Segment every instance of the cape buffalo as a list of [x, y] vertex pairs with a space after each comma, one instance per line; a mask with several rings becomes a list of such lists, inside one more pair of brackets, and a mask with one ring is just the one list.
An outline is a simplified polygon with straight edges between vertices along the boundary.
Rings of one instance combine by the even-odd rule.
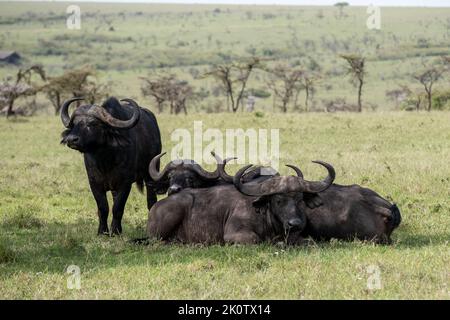
[[[333, 183], [329, 188], [316, 192], [303, 191], [301, 196], [302, 201], [297, 202], [301, 212], [306, 213], [306, 224], [300, 236], [305, 237], [310, 237], [317, 240], [327, 240], [334, 238], [348, 240], [356, 239], [373, 241], [379, 243], [391, 243], [390, 234], [401, 222], [400, 212], [396, 205], [389, 202], [370, 189], [364, 188], [358, 185], [344, 186]], [[246, 195], [255, 196], [266, 195], [271, 180], [261, 183], [243, 184], [238, 173], [234, 178], [234, 182], [237, 188]], [[295, 170], [299, 178], [303, 180], [303, 175], [300, 169], [292, 165], [287, 165]], [[220, 166], [221, 176], [225, 179], [231, 179]]]
[[183, 189], [188, 188], [204, 188], [216, 185], [221, 182], [218, 170], [217, 169], [213, 172], [209, 172], [205, 170], [197, 163], [193, 160], [175, 160], [168, 163], [161, 172], [159, 172], [160, 158], [166, 154], [166, 151], [154, 157], [151, 161], [149, 167], [149, 174], [154, 181], [159, 183], [161, 190], [165, 192], [166, 189], [169, 196], [170, 195], [177, 193]]
[[[233, 185], [229, 184], [197, 189], [188, 188], [181, 191], [156, 203], [149, 212], [147, 231], [149, 237], [164, 240], [177, 240], [187, 243], [234, 243], [247, 244], [265, 241], [272, 241], [282, 238], [288, 243], [293, 244], [299, 236], [291, 237], [298, 230], [302, 230], [306, 224], [305, 217], [297, 203], [302, 192], [319, 192], [325, 190], [334, 180], [334, 169], [329, 165], [322, 163], [327, 168], [329, 175], [324, 181], [316, 182], [306, 181], [302, 178], [292, 176], [288, 177], [273, 176], [265, 180], [265, 192], [257, 196], [247, 196], [238, 191]], [[238, 173], [239, 180], [249, 167], [242, 168]], [[255, 182], [245, 183], [245, 186], [250, 186]]]
[[66, 101], [61, 108], [61, 121], [67, 129], [62, 134], [62, 143], [84, 154], [84, 161], [91, 190], [97, 204], [99, 220], [98, 234], [109, 234], [107, 223], [109, 209], [106, 192], [112, 190], [113, 200], [111, 234], [120, 234], [122, 230], [121, 222], [125, 205], [133, 183], [136, 182], [140, 192], [146, 184], [148, 210], [157, 201], [154, 183], [148, 173], [148, 166], [151, 159], [161, 151], [161, 141], [159, 128], [154, 114], [148, 110], [140, 107], [132, 99], [122, 99], [129, 104], [121, 105], [117, 99], [112, 97], [107, 100], [102, 106], [92, 105], [82, 105], [75, 110], [70, 117], [68, 110], [70, 104], [84, 98], [73, 98]]
[[[226, 184], [233, 183], [232, 178], [226, 180], [222, 179], [219, 173], [219, 168], [224, 166], [227, 162], [236, 158], [228, 158], [223, 161], [220, 157], [213, 152], [210, 153], [215, 157], [217, 163], [217, 167], [215, 171], [211, 172], [206, 171], [197, 163], [193, 160], [175, 160], [168, 163], [160, 173], [158, 169], [160, 164], [160, 158], [166, 154], [165, 152], [154, 157], [151, 161], [149, 167], [149, 173], [152, 179], [157, 182], [162, 193], [166, 192], [170, 195], [177, 193], [186, 188], [205, 188], [226, 183]], [[261, 167], [256, 167], [245, 173], [242, 178], [244, 183], [265, 175], [261, 174]]]

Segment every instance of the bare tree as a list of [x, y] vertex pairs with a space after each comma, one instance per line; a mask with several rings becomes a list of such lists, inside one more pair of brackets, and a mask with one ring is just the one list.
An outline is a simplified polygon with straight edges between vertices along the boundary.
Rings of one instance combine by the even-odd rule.
[[142, 95], [145, 97], [149, 96], [154, 98], [159, 113], [163, 112], [163, 107], [168, 95], [166, 91], [167, 85], [166, 83], [170, 80], [166, 77], [159, 77], [155, 79], [146, 78], [144, 77], [140, 77], [143, 82], [141, 88]]
[[427, 111], [431, 111], [432, 107], [432, 95], [433, 85], [441, 78], [443, 74], [446, 70], [441, 64], [437, 66], [428, 67], [423, 71], [414, 75], [413, 78], [420, 82], [424, 89], [426, 94], [427, 102]]
[[357, 86], [358, 90], [358, 112], [362, 112], [362, 90], [364, 83], [364, 79], [366, 74], [365, 67], [365, 58], [358, 55], [353, 54], [351, 55], [341, 55], [341, 57], [347, 61], [348, 65], [348, 74], [352, 74], [352, 82]]
[[20, 97], [27, 96], [35, 95], [39, 90], [38, 86], [37, 86], [31, 82], [32, 75], [37, 74], [44, 82], [46, 78], [45, 72], [42, 66], [38, 65], [34, 65], [26, 69], [20, 69], [16, 75], [15, 80], [12, 78], [4, 80], [0, 85], [0, 103], [7, 106], [5, 114], [7, 118], [14, 114], [14, 103], [16, 99]]
[[302, 86], [305, 90], [305, 111], [308, 112], [309, 108], [308, 103], [315, 91], [315, 85], [316, 83], [320, 78], [318, 74], [313, 72], [303, 72], [300, 81], [301, 79]]
[[400, 90], [406, 94], [406, 97], [403, 102], [406, 110], [414, 110], [419, 111], [422, 104], [426, 97], [425, 96], [422, 90], [420, 90], [412, 89], [405, 85], [403, 85]]
[[388, 90], [385, 92], [385, 96], [390, 100], [394, 102], [397, 109], [399, 108], [401, 102], [405, 101], [407, 99], [410, 92], [409, 88], [405, 86], [401, 86], [400, 88], [392, 89], [393, 90]]
[[79, 97], [81, 96], [91, 103], [93, 103], [108, 96], [109, 85], [103, 84], [98, 84], [95, 78], [95, 70], [90, 67], [86, 66], [81, 68], [69, 70], [59, 76], [49, 77], [47, 84], [42, 87], [43, 92], [45, 92], [48, 98], [54, 107], [55, 114], [59, 114], [60, 109], [64, 100], [73, 97]]
[[175, 75], [161, 76], [157, 76], [153, 78], [141, 77], [142, 82], [141, 90], [143, 95], [152, 97], [157, 103], [158, 112], [162, 113], [166, 102], [170, 105], [170, 113], [178, 114], [181, 112], [187, 113], [186, 103], [189, 99], [193, 99], [196, 97], [192, 86], [186, 81], [177, 79]]
[[267, 80], [267, 84], [269, 88], [273, 91], [275, 97], [279, 98], [281, 101], [281, 109], [283, 112], [287, 112], [289, 102], [291, 101], [295, 94], [301, 90], [302, 86], [301, 80], [304, 73], [302, 69], [296, 68], [292, 68], [286, 65], [282, 65], [280, 64], [271, 69], [267, 68], [266, 70], [269, 72], [269, 76]]
[[227, 64], [223, 64], [214, 66], [211, 71], [207, 72], [204, 76], [211, 76], [221, 83], [228, 100], [231, 105], [232, 112], [236, 112], [241, 104], [247, 83], [252, 72], [256, 67], [260, 66], [261, 58], [253, 57], [243, 62], [235, 62]]

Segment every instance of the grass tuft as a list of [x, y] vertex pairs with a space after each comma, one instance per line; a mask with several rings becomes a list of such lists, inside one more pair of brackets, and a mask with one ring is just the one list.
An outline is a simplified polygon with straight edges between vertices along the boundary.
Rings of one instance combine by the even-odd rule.
[[4, 263], [14, 262], [16, 258], [16, 253], [6, 244], [4, 239], [0, 239], [0, 264], [6, 264]]
[[3, 222], [2, 225], [7, 228], [9, 227], [23, 229], [27, 229], [40, 228], [43, 226], [43, 222], [38, 218], [37, 219], [36, 215], [40, 214], [41, 210], [38, 206], [31, 204], [27, 205], [20, 205], [10, 211], [6, 218]]

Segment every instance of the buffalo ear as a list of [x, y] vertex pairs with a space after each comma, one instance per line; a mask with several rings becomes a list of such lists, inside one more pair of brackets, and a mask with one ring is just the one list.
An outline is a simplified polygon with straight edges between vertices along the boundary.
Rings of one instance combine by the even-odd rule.
[[308, 208], [313, 209], [321, 206], [322, 204], [323, 206], [323, 201], [319, 194], [313, 193], [303, 193], [303, 199], [305, 203]]
[[269, 200], [267, 196], [260, 196], [252, 202], [253, 207], [255, 207], [257, 209], [261, 209], [265, 207], [268, 203], [268, 199]]
[[169, 180], [165, 181], [152, 182], [153, 188], [154, 186], [155, 191], [158, 195], [162, 195], [166, 193], [167, 193], [169, 186]]

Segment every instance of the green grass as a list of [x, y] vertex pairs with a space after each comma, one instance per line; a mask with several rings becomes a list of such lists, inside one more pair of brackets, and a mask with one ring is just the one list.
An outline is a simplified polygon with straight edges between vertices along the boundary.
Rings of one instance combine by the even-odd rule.
[[[139, 78], [158, 71], [171, 72], [188, 81], [198, 89], [204, 88], [212, 92], [217, 83], [211, 79], [194, 79], [189, 70], [193, 68], [201, 74], [208, 70], [211, 64], [224, 61], [224, 57], [236, 58], [253, 54], [272, 60], [267, 63], [307, 61], [308, 57], [314, 59], [321, 67], [322, 80], [317, 86], [314, 101], [319, 109], [324, 105], [323, 100], [346, 98], [349, 103], [356, 103], [356, 91], [345, 74], [345, 62], [338, 56], [344, 53], [357, 52], [367, 57], [367, 68], [368, 72], [363, 99], [366, 109], [371, 109], [370, 104], [376, 105], [381, 110], [391, 110], [395, 108], [395, 103], [386, 99], [385, 92], [406, 84], [416, 88], [421, 87], [410, 75], [420, 69], [422, 60], [431, 61], [440, 55], [450, 55], [450, 8], [381, 8], [381, 30], [370, 30], [366, 28], [367, 13], [365, 7], [350, 7], [345, 9], [346, 16], [339, 18], [337, 7], [294, 6], [244, 6], [80, 3], [82, 18], [81, 30], [67, 30], [65, 11], [69, 3], [56, 2], [28, 3], [0, 2], [0, 49], [5, 50], [16, 50], [25, 58], [25, 64], [42, 63], [50, 75], [60, 74], [64, 69], [90, 64], [99, 69], [99, 78], [103, 81], [113, 80], [113, 94], [141, 99]], [[248, 89], [267, 89], [265, 76], [261, 71], [251, 77]], [[190, 104], [190, 111], [205, 109], [219, 99], [210, 97], [199, 104]], [[257, 100], [257, 109], [272, 110], [272, 97]], [[0, 77], [16, 73], [16, 67], [0, 66]], [[448, 87], [448, 77], [436, 84], [435, 89]], [[303, 104], [305, 92], [299, 97]], [[223, 108], [226, 100], [221, 97]], [[109, 31], [110, 26], [116, 31]]]
[[[166, 245], [155, 242], [146, 247], [129, 244], [128, 239], [144, 236], [147, 216], [145, 198], [134, 187], [126, 207], [123, 237], [96, 237], [97, 222], [95, 204], [89, 190], [81, 154], [59, 144], [62, 126], [58, 118], [44, 116], [8, 121], [0, 118], [0, 299], [66, 299], [135, 298], [139, 299], [194, 298], [236, 298], [307, 299], [311, 298], [350, 299], [422, 298], [450, 299], [450, 293], [450, 230], [450, 112], [422, 113], [381, 112], [383, 113], [286, 115], [266, 113], [257, 117], [249, 114], [195, 114], [187, 116], [158, 115], [165, 150], [169, 150], [175, 143], [170, 141], [170, 133], [177, 128], [192, 129], [194, 120], [204, 120], [204, 128], [280, 128], [281, 163], [295, 163], [303, 169], [308, 179], [320, 178], [324, 171], [309, 161], [320, 158], [333, 164], [337, 172], [337, 183], [346, 184], [358, 183], [371, 188], [397, 203], [402, 211], [403, 222], [393, 235], [394, 245], [379, 246], [368, 243], [336, 241], [295, 248], [284, 248], [267, 244], [252, 246], [198, 246]], [[78, 265], [81, 270], [81, 290], [67, 290], [68, 265]], [[372, 291], [367, 289], [368, 274], [367, 269], [371, 264], [380, 268], [382, 289]], [[282, 173], [290, 172], [283, 168]]]

